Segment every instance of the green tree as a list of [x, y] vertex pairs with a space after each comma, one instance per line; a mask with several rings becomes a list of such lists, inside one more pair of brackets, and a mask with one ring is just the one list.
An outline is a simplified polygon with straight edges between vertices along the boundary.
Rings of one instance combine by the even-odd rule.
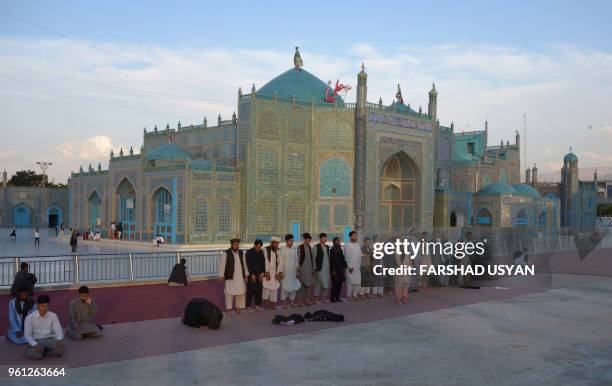
[[28, 170], [22, 171], [17, 171], [11, 178], [8, 183], [9, 185], [19, 187], [26, 187], [41, 186], [43, 181], [43, 176], [35, 173], [34, 171]]

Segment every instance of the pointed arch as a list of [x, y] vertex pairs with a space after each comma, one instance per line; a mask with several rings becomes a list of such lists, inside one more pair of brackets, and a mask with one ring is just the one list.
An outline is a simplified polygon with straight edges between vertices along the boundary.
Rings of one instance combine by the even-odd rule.
[[382, 231], [389, 231], [399, 229], [406, 229], [414, 225], [418, 222], [419, 214], [419, 204], [420, 174], [414, 161], [405, 153], [405, 152], [401, 151], [388, 158], [382, 165], [380, 181], [379, 200], [380, 227]]
[[167, 242], [174, 242], [171, 240], [172, 232], [172, 227], [173, 221], [172, 217], [173, 209], [172, 207], [173, 203], [172, 196], [169, 190], [163, 186], [161, 186], [154, 190], [150, 200], [149, 199], [151, 210], [151, 219], [153, 220], [154, 238], [158, 235], [162, 236]]
[[121, 225], [123, 239], [132, 240], [136, 240], [136, 190], [134, 186], [127, 176], [125, 176], [116, 187], [116, 203], [117, 213], [116, 211], [118, 225]]

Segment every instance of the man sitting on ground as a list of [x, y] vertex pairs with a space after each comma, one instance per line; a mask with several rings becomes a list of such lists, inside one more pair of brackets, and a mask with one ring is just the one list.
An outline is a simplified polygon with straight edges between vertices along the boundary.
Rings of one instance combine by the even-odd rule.
[[17, 291], [17, 295], [9, 302], [9, 328], [6, 337], [12, 342], [16, 344], [26, 344], [27, 342], [24, 336], [24, 323], [27, 316], [35, 310], [35, 305], [33, 300], [29, 297], [28, 288], [26, 287], [22, 287]]
[[39, 360], [46, 356], [62, 356], [64, 352], [63, 332], [58, 318], [56, 314], [48, 310], [50, 299], [49, 295], [39, 295], [37, 299], [37, 310], [27, 316], [24, 323], [24, 336], [29, 345], [25, 353], [30, 359]]
[[79, 340], [83, 338], [97, 338], [102, 337], [102, 333], [100, 329], [93, 320], [93, 318], [97, 311], [97, 306], [89, 293], [89, 288], [86, 286], [81, 286], [78, 290], [78, 297], [72, 300], [69, 305], [70, 325], [66, 332], [66, 336], [72, 339]]
[[186, 263], [186, 258], [181, 258], [179, 263], [175, 264], [173, 268], [170, 276], [168, 280], [168, 286], [188, 286], [188, 277]]

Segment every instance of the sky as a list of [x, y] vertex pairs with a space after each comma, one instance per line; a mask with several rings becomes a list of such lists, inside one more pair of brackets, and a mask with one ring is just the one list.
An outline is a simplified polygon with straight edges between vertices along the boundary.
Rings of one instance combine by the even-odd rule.
[[[23, 169], [37, 170], [36, 161], [54, 162], [47, 174], [57, 182], [65, 182], [71, 171], [90, 165], [107, 167], [110, 150], [141, 148], [143, 128], [198, 124], [207, 116], [213, 123], [219, 113], [227, 120], [236, 109], [238, 86], [249, 92], [253, 83], [258, 88], [292, 66], [294, 47], [299, 45], [305, 68], [323, 80], [336, 79], [354, 85], [362, 61], [368, 74], [368, 100], [390, 104], [400, 82], [404, 100], [414, 108], [427, 108], [427, 94], [433, 81], [438, 91], [438, 116], [443, 126], [454, 122], [456, 131], [482, 130], [486, 119], [489, 123], [489, 145], [498, 145], [501, 139], [513, 142], [516, 129], [523, 135], [523, 113], [527, 118], [527, 165], [536, 164], [542, 173], [559, 171], [563, 157], [571, 145], [584, 167], [612, 167], [612, 1], [515, 1], [414, 2], [330, 1], [287, 2], [116, 1], [94, 2], [68, 1], [27, 1], [0, 2], [0, 167], [10, 174]], [[354, 102], [353, 90], [344, 99]]]

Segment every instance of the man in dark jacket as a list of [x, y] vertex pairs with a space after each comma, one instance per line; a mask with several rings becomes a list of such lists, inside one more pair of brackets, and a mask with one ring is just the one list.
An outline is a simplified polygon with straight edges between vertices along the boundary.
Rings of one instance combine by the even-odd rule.
[[19, 289], [22, 288], [26, 289], [29, 295], [31, 296], [33, 292], [34, 286], [38, 280], [35, 275], [29, 272], [29, 266], [27, 262], [22, 262], [20, 266], [21, 270], [15, 275], [14, 281], [11, 288], [11, 294], [16, 295]]
[[173, 268], [170, 276], [168, 280], [168, 286], [187, 286], [188, 282], [186, 262], [186, 258], [181, 258], [179, 263], [175, 264]]
[[330, 269], [332, 285], [331, 294], [331, 303], [341, 302], [340, 295], [342, 284], [345, 280], [345, 276], [344, 272], [347, 267], [347, 264], [343, 252], [339, 238], [335, 237], [333, 240], [333, 245], [330, 251]]
[[261, 307], [262, 302], [263, 280], [265, 273], [265, 257], [262, 249], [263, 243], [260, 239], [254, 241], [254, 246], [246, 252], [246, 263], [249, 274], [249, 279], [247, 284], [246, 299], [246, 306], [248, 310], [252, 310], [251, 305], [254, 298], [255, 307], [254, 310], [259, 311], [264, 311]]

